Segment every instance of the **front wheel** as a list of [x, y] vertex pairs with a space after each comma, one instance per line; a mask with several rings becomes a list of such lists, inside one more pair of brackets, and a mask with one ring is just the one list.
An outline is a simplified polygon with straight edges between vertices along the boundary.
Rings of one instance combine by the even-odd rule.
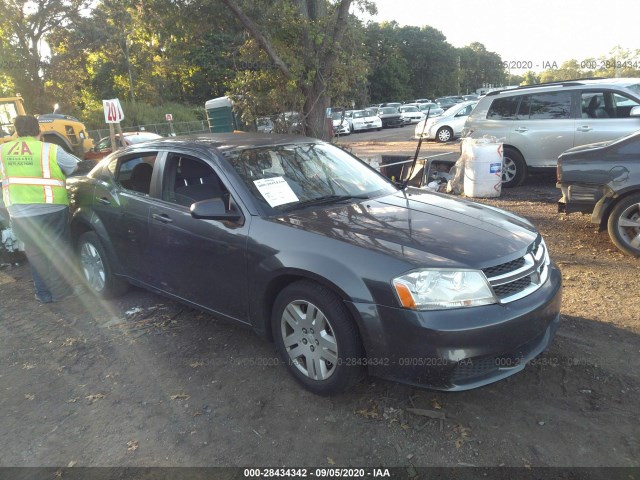
[[622, 251], [632, 256], [640, 257], [640, 194], [635, 194], [621, 200], [614, 208], [611, 213], [608, 220], [608, 232], [613, 243]]
[[436, 140], [441, 143], [445, 143], [450, 141], [453, 137], [453, 132], [451, 128], [447, 127], [442, 127], [437, 131], [436, 136]]
[[510, 188], [518, 186], [523, 182], [526, 176], [526, 164], [521, 154], [512, 148], [505, 148], [503, 157], [502, 178], [502, 187], [506, 188]]
[[272, 326], [276, 347], [290, 372], [301, 384], [314, 393], [321, 395], [328, 395], [344, 391], [362, 377], [363, 372], [362, 363], [363, 351], [355, 324], [341, 299], [331, 291], [316, 283], [304, 280], [289, 285], [277, 297], [272, 314]]
[[80, 262], [80, 267], [87, 285], [92, 292], [104, 298], [111, 298], [123, 294], [127, 289], [128, 283], [116, 277], [113, 272], [104, 248], [97, 235], [93, 232], [86, 232], [80, 236], [77, 246], [77, 250]]

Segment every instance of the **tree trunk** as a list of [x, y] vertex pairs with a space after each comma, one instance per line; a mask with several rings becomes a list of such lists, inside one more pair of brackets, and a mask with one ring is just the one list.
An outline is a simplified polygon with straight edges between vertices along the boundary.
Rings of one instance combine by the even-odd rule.
[[317, 74], [312, 85], [304, 90], [305, 103], [303, 107], [304, 125], [304, 133], [308, 136], [325, 140], [330, 140], [330, 135], [326, 115], [326, 111], [329, 106], [330, 99], [325, 93], [326, 86], [320, 77]]

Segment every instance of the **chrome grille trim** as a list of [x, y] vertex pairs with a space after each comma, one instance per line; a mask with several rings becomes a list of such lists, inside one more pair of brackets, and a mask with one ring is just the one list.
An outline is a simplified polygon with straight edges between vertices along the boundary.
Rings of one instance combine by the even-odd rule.
[[[546, 281], [548, 277], [550, 261], [545, 243], [541, 239], [536, 241], [537, 245], [534, 243], [529, 253], [520, 258], [523, 260], [519, 262], [512, 261], [505, 264], [492, 267], [483, 270], [487, 278], [496, 297], [501, 304], [509, 303], [529, 295], [541, 287]], [[503, 265], [523, 265], [511, 271], [497, 275], [492, 276], [486, 275], [489, 273], [504, 270]]]

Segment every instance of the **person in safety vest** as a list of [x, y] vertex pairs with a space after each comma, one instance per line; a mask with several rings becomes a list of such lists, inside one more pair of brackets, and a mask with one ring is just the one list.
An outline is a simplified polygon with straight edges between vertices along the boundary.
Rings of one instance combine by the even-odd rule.
[[0, 150], [0, 176], [2, 180], [2, 197], [9, 214], [14, 233], [25, 244], [25, 253], [30, 263], [36, 298], [40, 303], [48, 303], [60, 300], [72, 294], [77, 272], [70, 245], [69, 216], [69, 202], [65, 184], [66, 176], [76, 171], [79, 159], [53, 144], [40, 141], [40, 127], [37, 119], [29, 115], [15, 117], [14, 124], [18, 138], [3, 145]]

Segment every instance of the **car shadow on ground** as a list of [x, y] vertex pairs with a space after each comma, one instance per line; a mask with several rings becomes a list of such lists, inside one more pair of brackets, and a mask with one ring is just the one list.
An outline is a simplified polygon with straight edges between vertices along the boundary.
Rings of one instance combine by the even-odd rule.
[[310, 465], [317, 466], [461, 466], [635, 465], [640, 451], [637, 438], [638, 356], [640, 338], [632, 332], [585, 318], [564, 316], [557, 336], [549, 350], [513, 377], [480, 389], [458, 393], [442, 393], [367, 377], [345, 394], [322, 398], [305, 391], [288, 373], [272, 346], [250, 330], [136, 288], [124, 296], [107, 302], [86, 296], [42, 307], [33, 301], [27, 267], [3, 269], [0, 290], [3, 299], [0, 326], [3, 395], [0, 405], [4, 413], [0, 427], [10, 439], [3, 451], [3, 465], [53, 465], [184, 466]]

